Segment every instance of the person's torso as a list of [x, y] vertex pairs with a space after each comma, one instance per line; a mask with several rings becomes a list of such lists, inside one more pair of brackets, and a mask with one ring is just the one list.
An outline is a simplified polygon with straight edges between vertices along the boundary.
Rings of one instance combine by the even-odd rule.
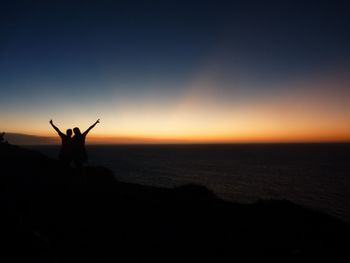
[[67, 136], [63, 136], [65, 137], [61, 137], [62, 141], [62, 144], [61, 149], [67, 151], [72, 149], [72, 138], [71, 138]]
[[72, 140], [73, 144], [73, 147], [77, 150], [79, 150], [84, 149], [85, 145], [85, 136], [81, 135], [82, 136], [74, 136]]

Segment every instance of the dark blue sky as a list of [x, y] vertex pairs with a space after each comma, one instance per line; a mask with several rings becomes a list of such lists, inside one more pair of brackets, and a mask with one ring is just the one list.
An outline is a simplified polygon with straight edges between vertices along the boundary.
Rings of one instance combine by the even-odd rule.
[[225, 93], [239, 90], [248, 96], [261, 96], [274, 93], [286, 86], [279, 84], [321, 76], [326, 72], [348, 69], [350, 62], [350, 5], [348, 1], [7, 1], [0, 4], [0, 84], [2, 111], [18, 113], [26, 107], [36, 112], [42, 111], [51, 105], [53, 113], [59, 113], [58, 108], [62, 101], [68, 104], [77, 103], [81, 106], [94, 101], [108, 101], [118, 93], [122, 99], [141, 99], [148, 96], [164, 101], [181, 96], [198, 75], [209, 74], [212, 85]]
[[345, 1], [148, 1], [9, 1], [1, 4], [1, 71], [8, 82], [21, 76], [43, 76], [73, 81], [83, 75], [95, 78], [105, 78], [107, 74], [117, 74], [121, 79], [134, 80], [136, 75], [140, 80], [148, 80], [154, 78], [184, 78], [210, 57], [217, 56], [224, 66], [238, 65], [245, 74], [292, 74], [324, 69], [348, 63], [350, 40], [350, 5]]

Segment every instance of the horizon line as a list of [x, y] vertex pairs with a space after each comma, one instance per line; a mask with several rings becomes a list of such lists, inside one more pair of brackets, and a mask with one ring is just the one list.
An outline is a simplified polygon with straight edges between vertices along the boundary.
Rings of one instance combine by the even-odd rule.
[[[127, 136], [93, 135], [88, 137], [86, 143], [88, 145], [193, 145], [200, 144], [207, 145], [238, 144], [311, 144], [350, 143], [350, 138], [343, 136], [315, 136], [315, 138], [310, 138], [309, 136], [305, 136], [305, 138], [293, 138], [293, 136], [288, 136], [288, 138], [282, 138], [277, 136], [276, 138], [241, 138], [243, 139], [235, 138], [197, 138], [159, 138], [145, 137]], [[5, 138], [8, 139], [9, 143], [21, 145], [56, 145], [60, 144], [60, 138], [57, 136], [30, 134], [15, 132], [6, 132]]]

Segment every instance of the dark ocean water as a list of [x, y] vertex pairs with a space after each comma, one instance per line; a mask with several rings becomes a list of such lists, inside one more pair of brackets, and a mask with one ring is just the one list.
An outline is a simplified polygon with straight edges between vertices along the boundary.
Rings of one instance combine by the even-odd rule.
[[[259, 199], [286, 199], [299, 204], [334, 215], [350, 223], [350, 144], [273, 144], [259, 145], [253, 144], [251, 145], [160, 145], [96, 146], [88, 146], [89, 160], [90, 164], [103, 166], [111, 169], [118, 180], [122, 181], [162, 187], [172, 187], [192, 183], [204, 185], [224, 199], [236, 202], [253, 202]], [[29, 148], [38, 150], [52, 157], [58, 157], [58, 146], [33, 146]]]

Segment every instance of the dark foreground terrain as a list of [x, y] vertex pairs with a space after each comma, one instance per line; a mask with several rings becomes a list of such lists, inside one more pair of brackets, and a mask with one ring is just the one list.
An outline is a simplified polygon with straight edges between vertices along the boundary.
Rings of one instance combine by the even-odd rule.
[[36, 152], [5, 144], [0, 144], [0, 180], [1, 242], [1, 262], [128, 262], [132, 261], [191, 262], [205, 261], [218, 262], [291, 262], [350, 262], [350, 230], [347, 224], [327, 215], [301, 207], [287, 201], [262, 201], [249, 205], [230, 203], [219, 199], [206, 188], [194, 184], [171, 189], [164, 189], [117, 182], [110, 171], [99, 167], [88, 167], [82, 172], [60, 166], [58, 162]]

